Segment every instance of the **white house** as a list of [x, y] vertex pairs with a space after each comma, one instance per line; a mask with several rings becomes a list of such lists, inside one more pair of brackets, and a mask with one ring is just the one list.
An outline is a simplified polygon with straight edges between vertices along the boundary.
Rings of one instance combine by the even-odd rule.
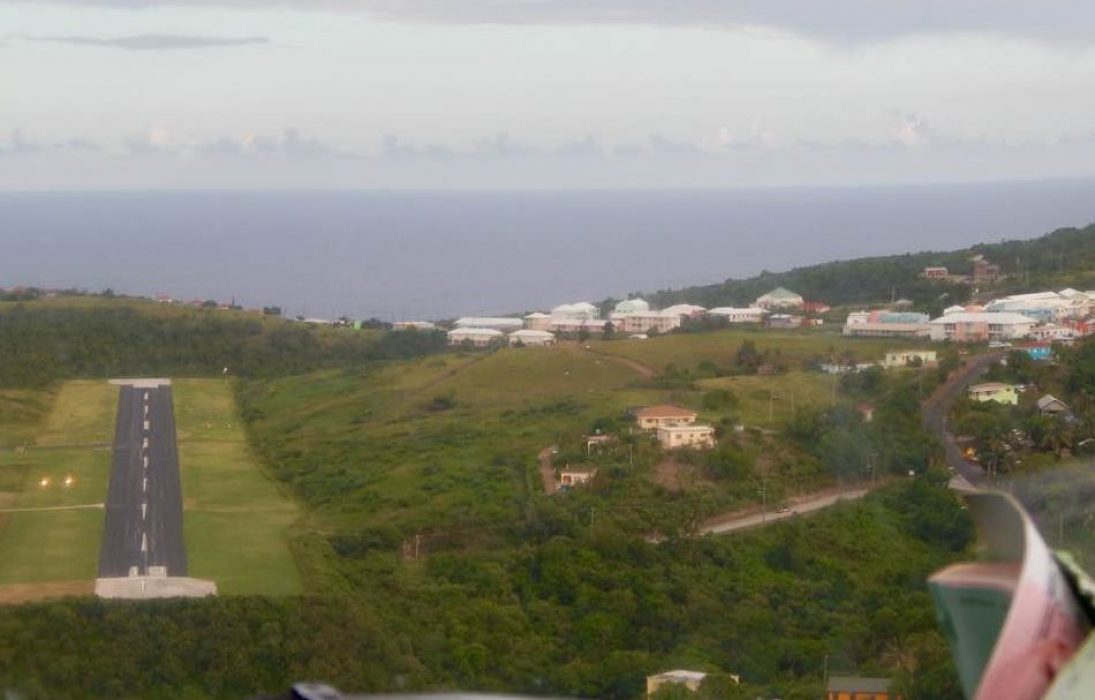
[[600, 316], [599, 308], [587, 302], [579, 302], [577, 303], [560, 305], [552, 309], [551, 316], [553, 320], [570, 319], [596, 319]]
[[657, 674], [646, 677], [646, 697], [651, 698], [663, 685], [682, 685], [692, 692], [698, 691], [707, 674], [702, 672], [678, 669]]
[[907, 367], [911, 365], [931, 365], [937, 363], [937, 353], [933, 350], [905, 350], [901, 351], [890, 351], [886, 353], [881, 366], [888, 368], [900, 368]]
[[393, 330], [417, 330], [421, 331], [432, 330], [437, 327], [434, 323], [426, 321], [401, 321], [393, 324]]
[[686, 303], [671, 306], [661, 310], [663, 314], [675, 315], [685, 317], [693, 318], [701, 316], [706, 313], [706, 309], [701, 306]]
[[991, 401], [1003, 404], [1016, 405], [1018, 402], [1018, 394], [1015, 386], [1009, 384], [998, 382], [984, 382], [986, 383], [975, 384], [968, 387], [967, 392], [968, 396], [974, 401], [983, 402]]
[[508, 336], [510, 346], [516, 345], [531, 346], [547, 346], [554, 345], [556, 341], [554, 334], [547, 331], [526, 329], [511, 332]]
[[593, 334], [599, 334], [604, 332], [608, 319], [552, 318], [546, 329], [552, 332], [576, 334], [584, 331]]
[[615, 305], [615, 312], [622, 314], [641, 313], [649, 312], [651, 310], [648, 302], [640, 298], [623, 300]]
[[692, 423], [693, 424], [682, 424], [664, 425], [657, 428], [657, 438], [664, 449], [692, 448], [701, 449], [712, 448], [715, 444], [715, 430], [712, 426]]
[[628, 333], [646, 333], [652, 330], [662, 333], [681, 327], [681, 316], [660, 311], [646, 311], [644, 312], [614, 312], [611, 316], [611, 320], [614, 325], [615, 330]]
[[540, 312], [533, 312], [524, 317], [525, 328], [530, 330], [547, 331], [551, 323], [551, 315]]
[[1065, 341], [1074, 340], [1079, 337], [1079, 333], [1073, 328], [1052, 323], [1036, 326], [1030, 331], [1030, 336], [1036, 340]]
[[730, 323], [762, 323], [767, 312], [765, 309], [757, 307], [738, 308], [730, 307], [717, 307], [708, 310], [707, 315], [726, 319]]
[[655, 430], [663, 426], [669, 425], [694, 423], [698, 415], [696, 411], [671, 405], [656, 405], [639, 409], [634, 412], [639, 428], [645, 430]]
[[559, 480], [561, 488], [569, 488], [574, 486], [588, 483], [595, 477], [597, 469], [593, 468], [585, 467], [581, 465], [574, 467], [568, 466], [560, 471]]
[[931, 339], [936, 341], [949, 340], [955, 342], [978, 342], [1011, 340], [1027, 337], [1036, 323], [1034, 319], [1018, 313], [998, 312], [965, 312], [946, 315], [929, 321], [930, 335]]
[[486, 347], [494, 343], [502, 341], [505, 337], [502, 332], [492, 328], [458, 328], [448, 332], [448, 339], [449, 345], [459, 346], [468, 343], [475, 347]]
[[454, 325], [458, 328], [492, 329], [505, 332], [523, 329], [524, 325], [524, 320], [520, 318], [490, 317], [463, 317], [456, 320]]
[[755, 302], [755, 306], [766, 309], [800, 309], [804, 304], [804, 300], [802, 296], [795, 293], [782, 287], [778, 287], [772, 291], [757, 298]]

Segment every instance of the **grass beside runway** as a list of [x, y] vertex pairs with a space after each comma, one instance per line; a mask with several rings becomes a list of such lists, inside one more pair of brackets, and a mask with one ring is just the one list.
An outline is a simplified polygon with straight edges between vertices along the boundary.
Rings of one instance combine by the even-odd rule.
[[[0, 452], [0, 509], [53, 508], [57, 510], [0, 513], [0, 585], [54, 582], [90, 581], [95, 578], [105, 513], [99, 509], [63, 510], [68, 507], [104, 503], [111, 464], [111, 450], [89, 445], [109, 444], [112, 439], [118, 389], [103, 382], [80, 382], [64, 384], [52, 402], [52, 407], [39, 422], [22, 424], [19, 431], [26, 437], [19, 442], [30, 446], [22, 452], [10, 450]], [[28, 401], [52, 399], [52, 394], [43, 393], [40, 398], [27, 397]], [[2, 423], [18, 424], [17, 420]]]
[[187, 548], [189, 576], [216, 580], [220, 594], [290, 595], [301, 592], [301, 582], [289, 545], [290, 528], [300, 515], [296, 505], [282, 494], [274, 483], [265, 476], [249, 450], [230, 386], [224, 379], [188, 379], [173, 381], [173, 389], [184, 507], [183, 527]]

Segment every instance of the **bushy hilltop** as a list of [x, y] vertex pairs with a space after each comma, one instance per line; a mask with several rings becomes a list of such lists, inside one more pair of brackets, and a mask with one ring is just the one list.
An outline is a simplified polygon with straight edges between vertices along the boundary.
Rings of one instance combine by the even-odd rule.
[[980, 255], [998, 266], [1004, 276], [993, 289], [1002, 292], [1070, 286], [1089, 289], [1095, 287], [1095, 224], [1081, 228], [1063, 228], [1038, 238], [979, 244], [966, 249], [944, 252], [925, 252], [837, 261], [797, 268], [784, 272], [765, 272], [748, 279], [727, 279], [724, 283], [659, 291], [648, 297], [651, 302], [662, 307], [680, 303], [693, 303], [709, 307], [746, 305], [779, 285], [791, 289], [808, 299], [824, 301], [833, 305], [856, 304], [889, 300], [894, 296], [911, 300], [926, 308], [962, 302], [973, 292], [968, 285], [925, 279], [920, 274], [925, 267], [944, 266], [953, 274], [969, 274], [973, 256]]

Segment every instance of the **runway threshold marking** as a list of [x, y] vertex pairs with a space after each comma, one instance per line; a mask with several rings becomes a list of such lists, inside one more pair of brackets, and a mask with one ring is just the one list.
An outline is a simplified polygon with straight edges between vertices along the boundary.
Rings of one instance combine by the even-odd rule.
[[105, 507], [105, 503], [97, 503], [95, 504], [87, 504], [64, 506], [38, 507], [10, 508], [0, 509], [0, 514], [26, 512], [36, 512], [59, 511], [71, 510], [94, 509], [101, 509]]

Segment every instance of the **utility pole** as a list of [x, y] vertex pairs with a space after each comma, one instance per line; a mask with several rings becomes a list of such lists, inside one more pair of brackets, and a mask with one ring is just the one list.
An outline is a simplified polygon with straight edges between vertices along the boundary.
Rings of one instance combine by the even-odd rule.
[[768, 421], [770, 425], [773, 420], [774, 398], [774, 388], [770, 388], [770, 399], [769, 404]]

